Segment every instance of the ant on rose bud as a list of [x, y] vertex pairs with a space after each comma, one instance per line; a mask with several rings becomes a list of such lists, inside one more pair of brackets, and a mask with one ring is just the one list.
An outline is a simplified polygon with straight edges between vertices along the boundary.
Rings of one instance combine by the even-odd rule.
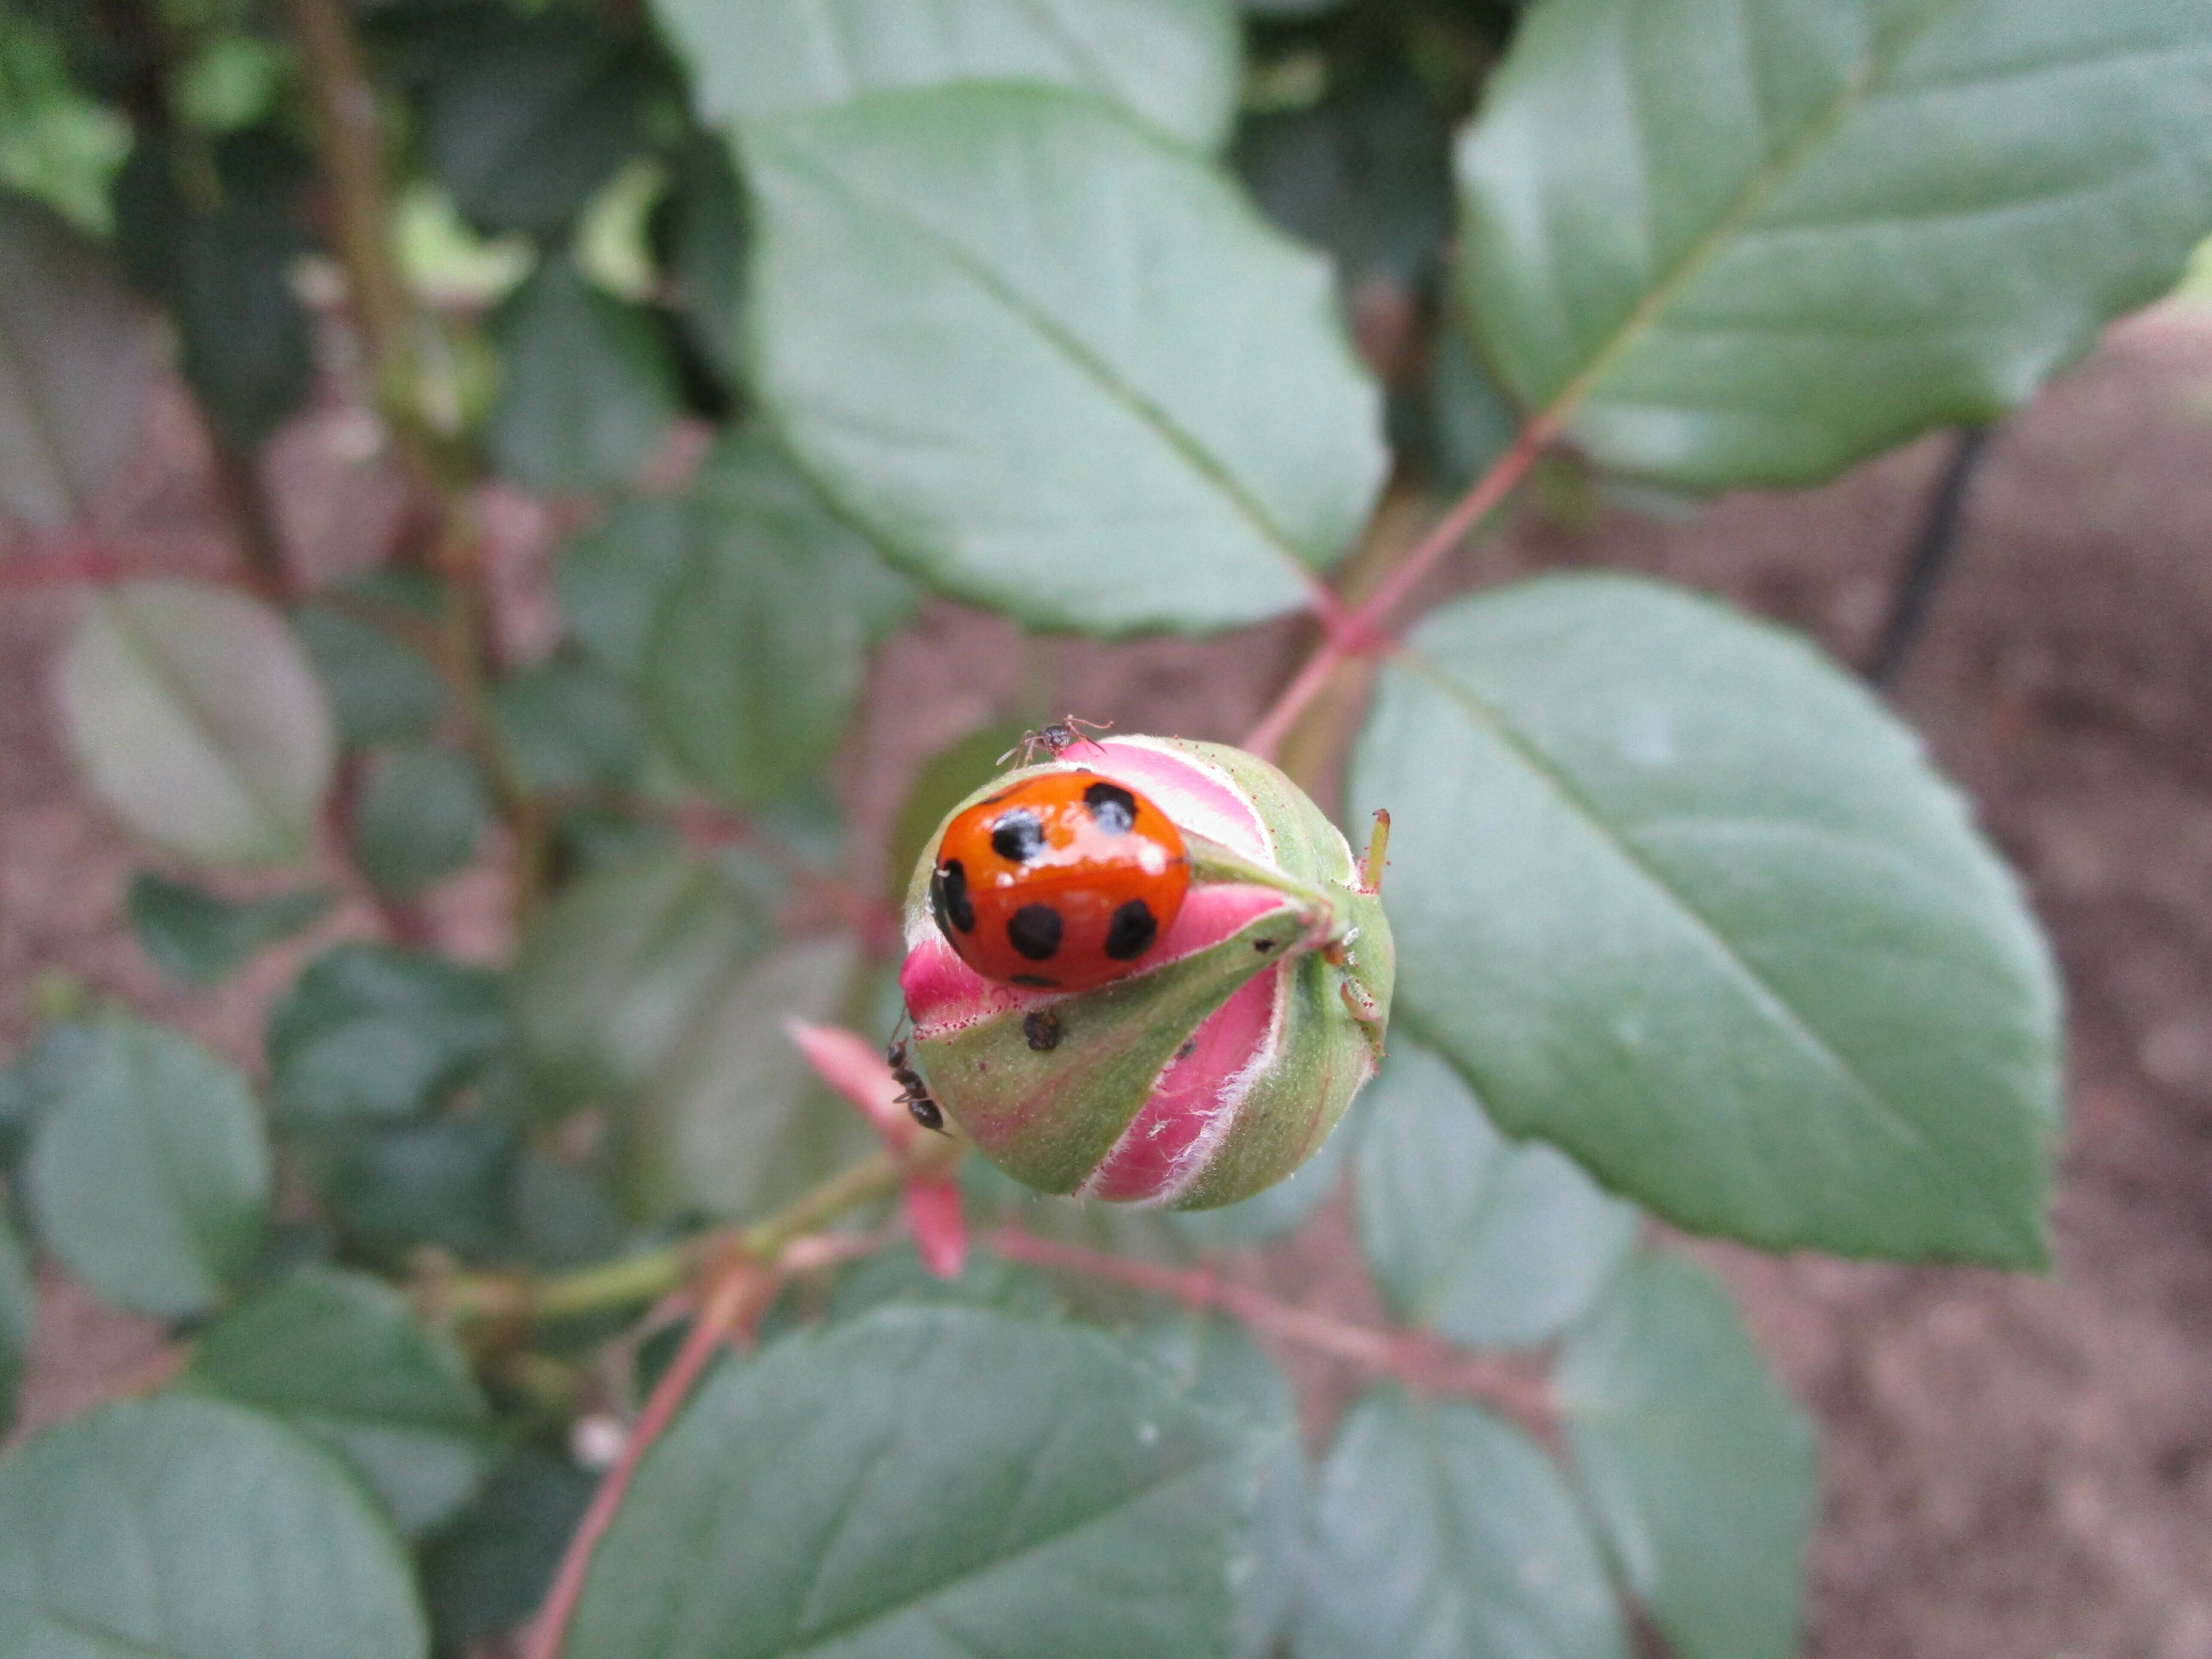
[[903, 1091], [896, 1099], [906, 1105], [911, 1117], [921, 1127], [945, 1134], [943, 1111], [930, 1093], [926, 1081], [908, 1063], [908, 1043], [902, 1038], [888, 1045], [885, 1057], [895, 1080], [901, 1085]]
[[1055, 761], [1079, 743], [1102, 748], [1089, 733], [1112, 730], [1113, 722], [1097, 723], [1084, 720], [1070, 714], [1059, 723], [1048, 724], [1042, 728], [1025, 732], [1019, 742], [1000, 757], [996, 764], [1002, 765], [1018, 753], [1022, 767], [1031, 763], [1038, 749], [1045, 750]]

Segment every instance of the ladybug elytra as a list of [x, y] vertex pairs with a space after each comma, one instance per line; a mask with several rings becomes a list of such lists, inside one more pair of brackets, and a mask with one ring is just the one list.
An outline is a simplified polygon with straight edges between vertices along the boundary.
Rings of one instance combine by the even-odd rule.
[[1180, 830], [1151, 800], [1122, 785], [1084, 769], [1030, 776], [969, 807], [953, 819], [940, 842], [928, 889], [938, 927], [963, 961], [986, 978], [1024, 988], [1076, 991], [1101, 985], [1132, 972], [1178, 915], [1189, 883], [1189, 857]]

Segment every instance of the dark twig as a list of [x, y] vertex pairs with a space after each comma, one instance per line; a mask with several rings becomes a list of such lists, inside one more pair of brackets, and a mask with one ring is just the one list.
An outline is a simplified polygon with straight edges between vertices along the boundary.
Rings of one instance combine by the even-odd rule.
[[1995, 428], [1980, 426], [1962, 431], [1937, 482], [1920, 530], [1898, 583], [1888, 615], [1865, 673], [1875, 684], [1886, 687], [1893, 684], [1922, 629], [1936, 590], [1950, 566], [1969, 489]]

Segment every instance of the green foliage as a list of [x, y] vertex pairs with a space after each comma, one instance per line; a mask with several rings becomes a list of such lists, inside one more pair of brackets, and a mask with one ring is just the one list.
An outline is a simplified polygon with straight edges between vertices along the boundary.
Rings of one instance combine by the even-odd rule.
[[490, 1461], [486, 1405], [453, 1344], [422, 1328], [398, 1292], [366, 1275], [310, 1269], [267, 1288], [225, 1313], [201, 1336], [194, 1350], [187, 1380], [200, 1389], [282, 1418], [350, 1463], [382, 1499], [399, 1528], [410, 1534], [438, 1525], [464, 1504]]
[[1677, 1258], [1651, 1255], [1626, 1268], [1588, 1322], [1567, 1338], [1558, 1382], [1570, 1447], [1616, 1566], [1682, 1659], [1784, 1659], [1796, 1648], [1805, 1551], [1817, 1509], [1817, 1473], [1811, 1425], [1765, 1366], [1726, 1291], [1695, 1267]]
[[132, 928], [146, 954], [173, 978], [197, 986], [216, 985], [262, 950], [313, 926], [330, 908], [330, 894], [319, 889], [298, 890], [249, 900], [231, 900], [149, 870], [134, 874], [125, 896], [125, 909]]
[[14, 1418], [17, 1392], [25, 1368], [36, 1322], [37, 1295], [27, 1254], [11, 1221], [0, 1213], [0, 1432], [3, 1432]]
[[1229, 1566], [1252, 1503], [1251, 1479], [1267, 1438], [1194, 1402], [1169, 1377], [1095, 1333], [960, 1309], [898, 1310], [777, 1343], [750, 1364], [723, 1366], [639, 1471], [633, 1494], [598, 1553], [568, 1649], [578, 1659], [653, 1651], [684, 1659], [771, 1653], [1031, 1652], [1043, 1631], [1079, 1632], [1082, 1652], [1199, 1653], [1221, 1650], [1232, 1619]]
[[88, 1052], [74, 1065], [61, 1095], [38, 1126], [27, 1170], [28, 1195], [42, 1241], [76, 1275], [118, 1305], [170, 1318], [198, 1313], [216, 1301], [252, 1262], [267, 1222], [271, 1157], [258, 1110], [242, 1078], [232, 1068], [176, 1032], [118, 1014], [95, 1024]]
[[1412, 634], [1413, 657], [1386, 670], [1352, 768], [1355, 801], [1394, 811], [1392, 909], [1402, 969], [1398, 1017], [1454, 1063], [1501, 1127], [1559, 1143], [1607, 1183], [1683, 1224], [1772, 1247], [2023, 1265], [2039, 1262], [2057, 1106], [2057, 998], [2047, 954], [2009, 874], [1972, 828], [1960, 799], [1927, 769], [1916, 740], [1863, 691], [1793, 639], [1648, 583], [1595, 577], [1546, 581], [1449, 605]]
[[823, 112], [747, 121], [740, 138], [757, 213], [749, 356], [759, 395], [799, 461], [845, 513], [936, 587], [1034, 624], [1097, 633], [1204, 632], [1297, 608], [1310, 575], [1346, 551], [1373, 501], [1384, 467], [1376, 393], [1346, 344], [1322, 264], [1269, 233], [1214, 170], [1085, 99], [1039, 88], [998, 86], [881, 95]]
[[489, 793], [479, 769], [469, 757], [441, 746], [416, 745], [374, 753], [364, 770], [351, 824], [352, 850], [361, 869], [380, 890], [396, 896], [409, 896], [472, 863], [493, 818]]
[[52, 526], [81, 516], [123, 456], [155, 366], [151, 329], [101, 250], [53, 214], [27, 200], [0, 194], [0, 512]]
[[1593, 1302], [1635, 1239], [1638, 1217], [1632, 1207], [1606, 1197], [1565, 1155], [1541, 1143], [1515, 1146], [1498, 1133], [1458, 1075], [1431, 1052], [1401, 1038], [1368, 1095], [1358, 1161], [1358, 1217], [1363, 1251], [1394, 1312], [1401, 1320], [1475, 1346], [1528, 1346], [1554, 1336]]
[[2169, 289], [2212, 216], [2212, 137], [2202, 118], [2212, 17], [2201, 5], [2125, 0], [2087, 9], [2057, 0], [1762, 0], [1747, 11], [1732, 0], [1557, 0], [1535, 9], [1459, 146], [1463, 295], [1486, 355], [1525, 406], [1560, 405], [1578, 441], [1604, 464], [1686, 488], [1810, 482], [1936, 424], [1995, 419], [2085, 348], [2101, 323]]
[[[318, 602], [295, 606], [289, 618], [326, 692], [339, 738], [348, 747], [427, 738], [449, 706], [447, 687], [431, 662], [393, 634], [338, 604]], [[398, 606], [401, 616], [413, 615], [411, 607]]]
[[299, 1123], [325, 1126], [404, 1117], [425, 1109], [475, 1071], [506, 1037], [507, 1018], [498, 976], [428, 955], [359, 944], [335, 945], [307, 967], [271, 1016], [266, 1036], [272, 1095], [280, 1110]]
[[175, 1398], [113, 1404], [35, 1438], [0, 1465], [0, 1652], [28, 1656], [221, 1654], [240, 1659], [425, 1659], [428, 1636], [405, 1556], [386, 1519], [336, 1460], [261, 1413], [212, 1401]]
[[541, 1602], [569, 1535], [580, 1521], [595, 1482], [562, 1457], [526, 1445], [493, 1470], [476, 1499], [455, 1522], [428, 1544], [423, 1557], [424, 1595], [441, 1651], [491, 1638], [524, 1621]]
[[1565, 1486], [1542, 1450], [1522, 1431], [1480, 1409], [1454, 1401], [1417, 1402], [1387, 1387], [1365, 1395], [1342, 1423], [1319, 1474], [1315, 1513], [1315, 1553], [1293, 1636], [1297, 1659], [1440, 1659], [1472, 1653], [1519, 1651], [1570, 1659], [1619, 1659], [1626, 1653], [1622, 1625], [1596, 1546]]
[[59, 665], [60, 714], [92, 788], [139, 835], [187, 858], [217, 866], [294, 863], [304, 856], [336, 755], [328, 707], [295, 638], [269, 608], [239, 592], [179, 581], [145, 580], [108, 588], [88, 605]]

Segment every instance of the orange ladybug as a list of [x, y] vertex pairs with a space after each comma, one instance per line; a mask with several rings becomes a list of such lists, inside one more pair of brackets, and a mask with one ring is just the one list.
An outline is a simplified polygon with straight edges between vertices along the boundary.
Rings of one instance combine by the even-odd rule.
[[1133, 971], [1178, 915], [1189, 883], [1189, 858], [1182, 834], [1159, 809], [1141, 794], [1090, 771], [1076, 770], [1029, 777], [960, 812], [944, 832], [929, 884], [936, 923], [961, 959], [985, 978], [1026, 988], [1075, 991], [1103, 984]]

